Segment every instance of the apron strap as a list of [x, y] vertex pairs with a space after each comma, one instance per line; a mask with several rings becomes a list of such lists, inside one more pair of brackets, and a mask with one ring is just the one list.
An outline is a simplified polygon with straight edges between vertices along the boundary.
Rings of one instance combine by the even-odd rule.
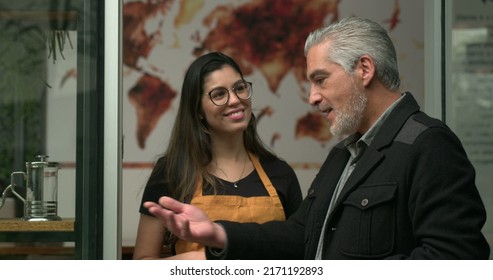
[[278, 196], [277, 192], [269, 178], [261, 165], [259, 160], [257, 156], [249, 152], [249, 156], [257, 172], [265, 187], [268, 192], [270, 197], [278, 197]]

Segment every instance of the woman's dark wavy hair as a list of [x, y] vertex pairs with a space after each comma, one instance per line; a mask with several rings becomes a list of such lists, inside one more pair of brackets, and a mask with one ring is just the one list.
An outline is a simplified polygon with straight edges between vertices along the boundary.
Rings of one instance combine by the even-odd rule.
[[[207, 172], [207, 166], [212, 160], [211, 142], [208, 125], [203, 115], [201, 103], [204, 87], [205, 78], [212, 72], [220, 69], [227, 65], [237, 71], [243, 80], [243, 75], [238, 65], [231, 57], [219, 52], [211, 52], [196, 59], [188, 68], [183, 82], [178, 112], [172, 131], [169, 144], [160, 168], [164, 168], [170, 193], [174, 198], [184, 202], [189, 202], [195, 191], [198, 177], [203, 179], [203, 186], [211, 185], [215, 190], [217, 183], [215, 177]], [[244, 143], [246, 150], [262, 158], [271, 159], [276, 158], [275, 154], [267, 149], [259, 137], [256, 130], [256, 119], [253, 113], [244, 134]]]

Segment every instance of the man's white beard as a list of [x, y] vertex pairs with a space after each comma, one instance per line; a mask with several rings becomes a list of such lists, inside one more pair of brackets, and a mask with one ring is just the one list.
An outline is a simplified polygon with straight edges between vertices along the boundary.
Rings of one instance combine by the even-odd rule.
[[348, 95], [349, 101], [346, 107], [340, 109], [336, 111], [336, 115], [334, 123], [330, 127], [330, 131], [334, 136], [339, 137], [345, 135], [349, 135], [355, 133], [358, 129], [362, 121], [364, 111], [367, 105], [367, 98], [365, 94], [355, 86], [353, 81], [353, 90], [349, 96]]

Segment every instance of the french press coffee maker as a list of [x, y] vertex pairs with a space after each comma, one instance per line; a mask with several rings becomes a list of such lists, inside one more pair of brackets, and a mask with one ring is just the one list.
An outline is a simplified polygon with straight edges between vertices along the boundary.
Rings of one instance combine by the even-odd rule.
[[[38, 155], [39, 161], [31, 162], [26, 162], [26, 172], [19, 171], [11, 173], [11, 183], [3, 192], [0, 203], [0, 208], [3, 206], [6, 192], [10, 189], [11, 192], [24, 203], [24, 215], [22, 220], [31, 221], [51, 221], [62, 220], [57, 214], [57, 192], [59, 163], [45, 161], [49, 157], [46, 155]], [[26, 182], [26, 193], [25, 198], [16, 191], [15, 178], [21, 175]]]

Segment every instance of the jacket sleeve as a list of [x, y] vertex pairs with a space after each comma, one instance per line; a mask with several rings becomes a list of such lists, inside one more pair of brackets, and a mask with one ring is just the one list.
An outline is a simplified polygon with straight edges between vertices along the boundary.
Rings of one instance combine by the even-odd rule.
[[475, 172], [458, 138], [447, 127], [435, 126], [426, 130], [416, 139], [411, 152], [410, 164], [406, 173], [409, 191], [409, 198], [408, 207], [416, 244], [409, 256], [397, 255], [390, 257], [398, 259], [408, 258], [413, 259], [488, 259], [490, 249], [481, 231], [486, 219], [486, 212], [475, 183]]

